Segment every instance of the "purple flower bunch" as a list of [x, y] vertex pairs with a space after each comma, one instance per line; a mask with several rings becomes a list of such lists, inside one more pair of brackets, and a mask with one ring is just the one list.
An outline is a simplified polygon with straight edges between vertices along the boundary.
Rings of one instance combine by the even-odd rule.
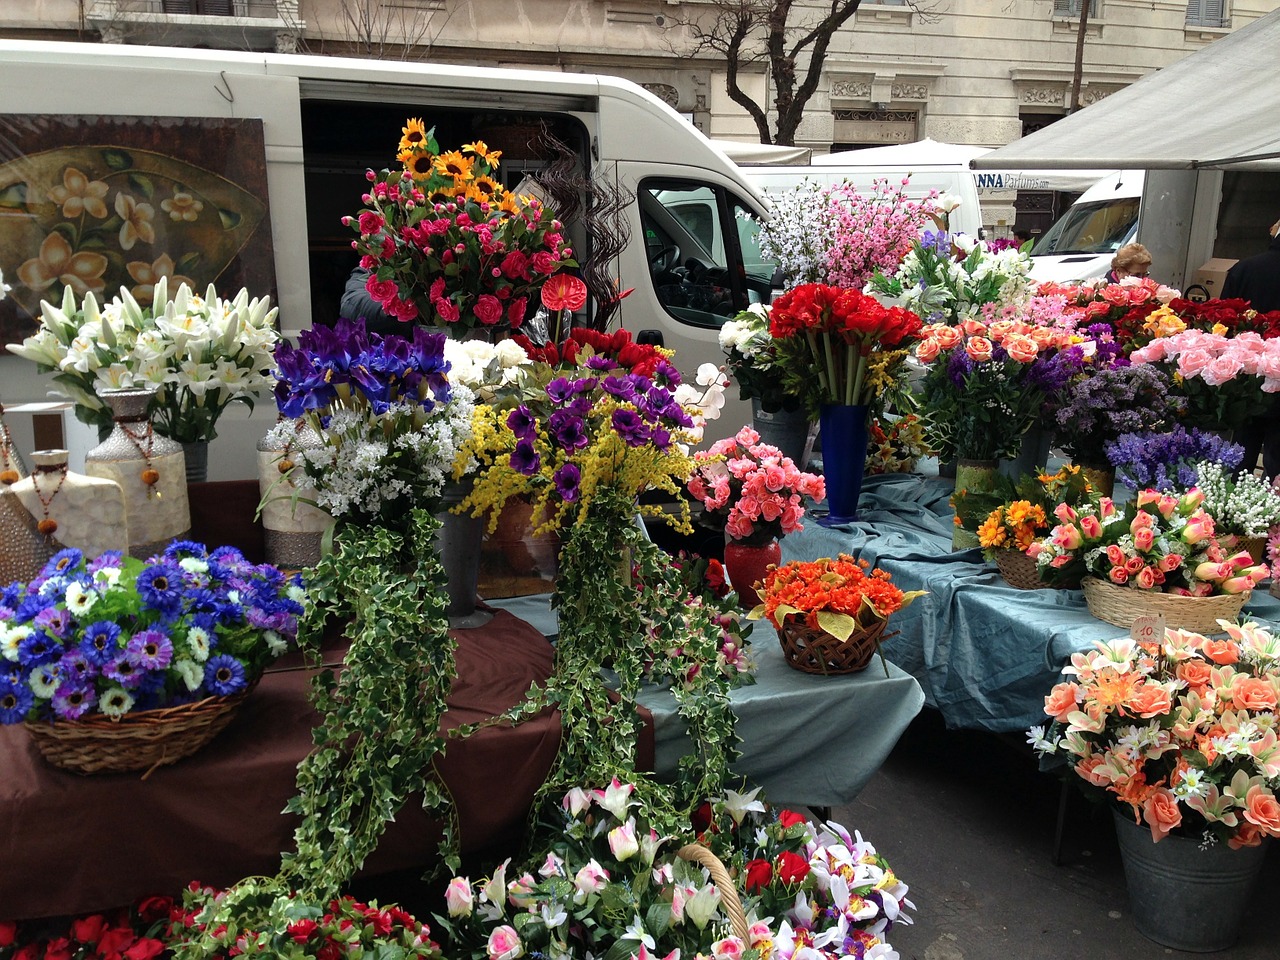
[[1140, 432], [1126, 433], [1105, 444], [1107, 460], [1116, 468], [1116, 479], [1133, 490], [1154, 489], [1167, 492], [1177, 489], [1188, 489], [1197, 483], [1196, 464], [1202, 460], [1220, 464], [1229, 471], [1234, 471], [1243, 460], [1244, 448], [1215, 434], [1194, 429], [1188, 430], [1179, 425], [1169, 432]]
[[256, 680], [265, 666], [294, 643], [305, 590], [299, 577], [288, 577], [274, 566], [253, 564], [232, 547], [209, 550], [199, 543], [177, 541], [146, 563], [111, 551], [89, 561], [75, 548], [58, 552], [29, 584], [15, 583], [0, 590], [0, 723], [31, 721], [74, 721], [96, 712], [116, 719], [134, 710], [146, 710], [241, 692]]
[[1169, 396], [1167, 378], [1161, 371], [1149, 366], [1114, 365], [1110, 366], [1091, 364], [1059, 394], [1059, 404], [1054, 412], [1054, 430], [1056, 441], [1076, 462], [1100, 466], [1107, 462], [1106, 445], [1124, 434], [1151, 433], [1177, 417], [1177, 399]]
[[413, 327], [411, 337], [367, 333], [363, 321], [340, 320], [334, 327], [316, 325], [300, 333], [296, 347], [282, 341], [274, 352], [277, 371], [276, 399], [280, 411], [287, 417], [298, 418], [310, 411], [325, 411], [339, 401], [364, 400], [376, 416], [385, 413], [396, 403], [411, 403], [429, 412], [438, 403], [449, 403], [450, 391], [444, 349], [445, 333], [430, 333], [423, 327]]

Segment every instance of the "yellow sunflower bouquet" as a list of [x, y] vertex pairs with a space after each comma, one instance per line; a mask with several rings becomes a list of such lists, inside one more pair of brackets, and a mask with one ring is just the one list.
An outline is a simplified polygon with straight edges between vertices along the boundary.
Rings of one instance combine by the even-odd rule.
[[519, 328], [537, 307], [537, 294], [547, 279], [565, 266], [576, 266], [562, 224], [535, 198], [510, 193], [496, 177], [501, 153], [480, 140], [442, 153], [432, 130], [414, 117], [404, 126], [397, 155], [401, 169], [366, 173], [372, 185], [363, 198], [364, 210], [342, 221], [358, 234], [353, 246], [361, 255], [361, 265], [370, 271], [366, 289], [391, 317], [443, 328], [453, 336], [463, 337], [475, 328], [493, 333]]

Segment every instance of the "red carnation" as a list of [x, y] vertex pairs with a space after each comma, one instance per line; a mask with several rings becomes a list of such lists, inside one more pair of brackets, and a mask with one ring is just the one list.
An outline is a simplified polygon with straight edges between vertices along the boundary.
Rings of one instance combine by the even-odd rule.
[[760, 859], [755, 859], [747, 863], [745, 887], [747, 893], [755, 893], [764, 889], [771, 882], [773, 874], [772, 868], [768, 861]]

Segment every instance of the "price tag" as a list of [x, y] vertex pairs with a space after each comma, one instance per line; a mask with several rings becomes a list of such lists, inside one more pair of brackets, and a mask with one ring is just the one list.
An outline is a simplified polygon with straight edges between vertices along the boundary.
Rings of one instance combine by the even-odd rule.
[[1135, 619], [1131, 627], [1130, 636], [1134, 641], [1141, 643], [1162, 644], [1165, 633], [1165, 619], [1163, 615], [1155, 616], [1141, 616]]

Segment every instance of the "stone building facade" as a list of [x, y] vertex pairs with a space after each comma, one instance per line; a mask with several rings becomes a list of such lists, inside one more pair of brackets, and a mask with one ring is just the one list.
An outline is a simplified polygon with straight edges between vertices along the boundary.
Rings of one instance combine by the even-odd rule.
[[[6, 0], [0, 7], [0, 35], [342, 54], [621, 75], [650, 89], [713, 138], [757, 140], [755, 124], [724, 92], [724, 62], [694, 53], [685, 21], [712, 16], [716, 0]], [[923, 138], [990, 147], [1006, 143], [1065, 115], [1070, 96], [1080, 0], [865, 0], [852, 21], [837, 33], [795, 141], [817, 154], [856, 147], [910, 142]], [[1084, 50], [1081, 101], [1092, 103], [1279, 7], [1280, 0], [1089, 0], [1093, 3]], [[1050, 221], [1066, 197], [1009, 193], [984, 196], [984, 221], [998, 229], [1011, 226], [1016, 215]], [[764, 69], [747, 70], [741, 83], [759, 104], [771, 100]], [[808, 0], [815, 12], [827, 4]]]

